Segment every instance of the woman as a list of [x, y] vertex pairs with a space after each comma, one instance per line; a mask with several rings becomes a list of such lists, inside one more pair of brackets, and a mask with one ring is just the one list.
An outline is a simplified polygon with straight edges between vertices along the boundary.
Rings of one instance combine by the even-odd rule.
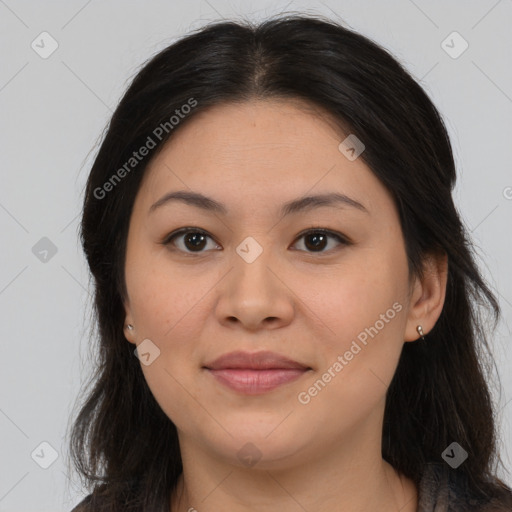
[[492, 404], [485, 373], [487, 341], [478, 305], [485, 301], [498, 320], [499, 304], [481, 277], [451, 195], [456, 176], [450, 143], [440, 115], [422, 89], [393, 57], [368, 39], [320, 17], [285, 16], [258, 24], [227, 22], [212, 24], [176, 42], [151, 59], [136, 76], [113, 116], [87, 182], [81, 229], [82, 244], [95, 282], [95, 307], [99, 331], [98, 366], [92, 388], [74, 424], [70, 449], [77, 469], [95, 489], [74, 511], [345, 510], [413, 511], [512, 510], [512, 493], [496, 475], [496, 438]]

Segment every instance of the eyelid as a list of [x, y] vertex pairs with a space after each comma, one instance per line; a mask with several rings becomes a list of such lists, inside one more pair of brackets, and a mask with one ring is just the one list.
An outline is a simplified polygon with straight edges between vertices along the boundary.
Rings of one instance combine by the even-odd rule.
[[[310, 233], [320, 233], [331, 237], [337, 239], [340, 245], [348, 246], [353, 244], [349, 237], [339, 232], [329, 229], [317, 226], [311, 226], [301, 231], [295, 238], [293, 245], [301, 238]], [[174, 238], [190, 232], [201, 234], [210, 238], [218, 245], [220, 245], [211, 234], [203, 229], [191, 226], [180, 228], [166, 235], [160, 243], [165, 246], [171, 245]], [[187, 255], [198, 256], [207, 253], [208, 251], [189, 252], [174, 248], [177, 251]], [[301, 251], [310, 255], [319, 254], [329, 254], [333, 249], [326, 251]]]
[[173, 239], [181, 235], [191, 232], [198, 233], [207, 236], [213, 240], [217, 243], [214, 237], [209, 233], [202, 229], [191, 226], [187, 227], [180, 228], [172, 232], [165, 236], [161, 243], [164, 245], [170, 244]]
[[296, 237], [295, 240], [297, 240], [310, 232], [321, 233], [331, 236], [338, 239], [342, 243], [348, 245], [353, 244], [353, 241], [347, 236], [340, 232], [330, 229], [319, 226], [311, 226], [301, 231]]

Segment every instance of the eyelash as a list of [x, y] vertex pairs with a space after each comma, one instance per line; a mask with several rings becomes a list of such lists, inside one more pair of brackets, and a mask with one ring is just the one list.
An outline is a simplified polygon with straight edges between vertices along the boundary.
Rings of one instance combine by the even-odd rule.
[[[309, 234], [322, 234], [334, 238], [342, 245], [347, 246], [352, 245], [352, 243], [348, 238], [341, 234], [327, 229], [311, 227], [301, 232], [295, 240], [295, 242]], [[166, 246], [171, 245], [174, 240], [181, 235], [191, 233], [200, 234], [208, 237], [215, 241], [209, 233], [201, 229], [192, 227], [185, 227], [187, 228], [182, 228], [167, 235], [161, 243]], [[189, 256], [197, 256], [203, 254], [208, 251], [184, 251], [180, 249], [174, 248], [171, 250], [177, 250]], [[304, 251], [310, 254], [327, 254], [334, 250], [332, 249], [325, 251]]]

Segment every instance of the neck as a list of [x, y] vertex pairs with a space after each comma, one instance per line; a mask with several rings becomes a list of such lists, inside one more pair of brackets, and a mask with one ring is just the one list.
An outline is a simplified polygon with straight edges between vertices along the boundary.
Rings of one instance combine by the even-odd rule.
[[259, 463], [251, 468], [245, 468], [220, 458], [218, 454], [204, 452], [180, 434], [180, 444], [182, 448], [183, 470], [171, 500], [171, 512], [208, 512], [228, 509], [233, 512], [249, 512], [255, 510], [264, 510], [280, 512], [296, 512], [300, 510], [359, 512], [374, 510], [381, 512], [416, 512], [418, 499], [416, 487], [412, 481], [398, 474], [381, 456], [381, 436], [370, 436], [360, 431], [351, 441], [325, 447], [325, 451], [316, 451], [316, 457], [309, 453], [301, 463], [273, 468], [268, 465], [258, 469]]

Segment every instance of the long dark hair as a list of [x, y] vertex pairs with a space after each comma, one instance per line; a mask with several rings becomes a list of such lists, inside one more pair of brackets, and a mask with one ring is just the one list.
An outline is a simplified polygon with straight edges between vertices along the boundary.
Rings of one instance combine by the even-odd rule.
[[[388, 390], [384, 420], [382, 457], [418, 485], [428, 463], [442, 462], [441, 453], [455, 440], [470, 456], [456, 471], [465, 477], [474, 491], [490, 495], [503, 485], [495, 476], [499, 459], [496, 448], [495, 418], [488, 383], [493, 368], [482, 311], [491, 312], [496, 326], [500, 313], [498, 302], [478, 271], [471, 244], [452, 199], [456, 175], [451, 146], [443, 120], [423, 89], [387, 51], [365, 37], [321, 16], [284, 15], [256, 24], [246, 21], [214, 22], [176, 41], [148, 61], [137, 73], [113, 115], [87, 180], [80, 237], [94, 281], [94, 311], [97, 321], [96, 369], [72, 429], [70, 444], [72, 460], [83, 481], [104, 499], [93, 510], [168, 510], [171, 492], [183, 470], [176, 428], [160, 408], [147, 385], [132, 346], [124, 337], [124, 268], [127, 234], [133, 204], [147, 165], [173, 133], [211, 105], [268, 98], [301, 99], [329, 113], [345, 131], [355, 134], [367, 146], [361, 157], [391, 193], [398, 208], [411, 275], [421, 275], [424, 256], [434, 252], [448, 254], [448, 277], [445, 303], [440, 318], [424, 342], [405, 343], [395, 375]], [[152, 146], [150, 155], [135, 162], [130, 158], [143, 146]]]

